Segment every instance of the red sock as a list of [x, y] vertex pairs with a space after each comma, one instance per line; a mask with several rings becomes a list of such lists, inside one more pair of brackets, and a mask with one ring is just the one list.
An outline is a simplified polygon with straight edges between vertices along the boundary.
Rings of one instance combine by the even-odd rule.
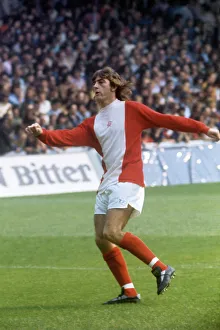
[[135, 289], [131, 279], [129, 275], [126, 263], [121, 251], [118, 247], [114, 247], [113, 249], [103, 255], [103, 257], [112, 273], [117, 281], [121, 287], [124, 287], [125, 294], [128, 296], [135, 296], [137, 295], [137, 291]]
[[126, 232], [123, 238], [120, 243], [120, 247], [124, 248], [125, 249], [131, 253], [153, 269], [157, 266], [158, 266], [163, 270], [167, 269], [167, 265], [163, 264], [153, 253], [145, 244], [143, 241], [136, 236], [131, 233], [127, 232]]

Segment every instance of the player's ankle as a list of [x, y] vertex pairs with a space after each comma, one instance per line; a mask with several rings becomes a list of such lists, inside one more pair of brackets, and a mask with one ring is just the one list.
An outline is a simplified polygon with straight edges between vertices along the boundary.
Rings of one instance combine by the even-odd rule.
[[135, 288], [130, 288], [128, 289], [124, 289], [124, 294], [129, 297], [133, 297], [137, 296], [137, 290], [136, 292]]
[[153, 271], [156, 267], [160, 267], [161, 271], [163, 271], [167, 269], [168, 267], [168, 266], [164, 264], [160, 261], [157, 262], [153, 265], [152, 269]]

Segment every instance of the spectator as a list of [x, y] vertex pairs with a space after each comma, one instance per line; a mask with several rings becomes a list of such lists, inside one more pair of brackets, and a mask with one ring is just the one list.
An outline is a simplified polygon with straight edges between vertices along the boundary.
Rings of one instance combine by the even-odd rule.
[[51, 108], [49, 112], [48, 111], [48, 115], [51, 117], [52, 116], [58, 117], [58, 116], [62, 111], [60, 107], [61, 103], [60, 105], [60, 100], [58, 99], [53, 99], [51, 103]]
[[35, 154], [44, 153], [46, 150], [46, 148], [44, 144], [39, 141], [37, 141], [34, 137], [30, 136], [28, 136], [25, 142], [24, 147], [24, 151], [28, 154]]
[[2, 92], [0, 95], [0, 155], [1, 155], [11, 150], [11, 144], [9, 136], [10, 131], [9, 124], [9, 116], [13, 115], [12, 114], [12, 107], [10, 103], [8, 101], [8, 96], [7, 94]]
[[[74, 128], [86, 118], [98, 112], [92, 100], [91, 83], [91, 74], [96, 70], [108, 64], [133, 83], [132, 87], [134, 100], [142, 102], [160, 112], [181, 115], [203, 121], [207, 124], [220, 127], [220, 96], [219, 79], [217, 75], [219, 68], [219, 18], [217, 1], [203, 5], [193, 0], [180, 6], [178, 1], [169, 1], [141, 2], [137, 6], [135, 2], [127, 1], [122, 4], [116, 1], [101, 1], [97, 7], [86, 4], [76, 7], [70, 1], [61, 6], [58, 0], [49, 9], [44, 5], [39, 12], [29, 4], [28, 8], [22, 7], [19, 15], [9, 17], [1, 30], [0, 53], [0, 91], [7, 96], [6, 103], [0, 105], [3, 110], [8, 102], [10, 110], [4, 116], [4, 132], [0, 139], [8, 138], [7, 151], [13, 149], [18, 151], [22, 149], [28, 152], [45, 152], [40, 146], [31, 146], [31, 141], [26, 142], [21, 132], [24, 127], [35, 121], [47, 128]], [[162, 141], [178, 142], [204, 138], [204, 136], [176, 133], [162, 129], [155, 129], [143, 134], [144, 141], [151, 140], [158, 143]]]
[[68, 108], [68, 118], [70, 122], [72, 125], [72, 127], [75, 127], [77, 126], [81, 123], [82, 119], [81, 121], [81, 116], [79, 115], [78, 108], [76, 104], [71, 104]]
[[39, 97], [39, 113], [43, 115], [44, 115], [45, 122], [48, 124], [49, 122], [49, 112], [51, 109], [51, 103], [48, 99], [47, 101], [47, 95], [44, 91], [40, 92]]
[[86, 83], [85, 79], [81, 76], [81, 72], [79, 70], [75, 70], [75, 71], [73, 75], [72, 82], [77, 89], [82, 90], [86, 90]]

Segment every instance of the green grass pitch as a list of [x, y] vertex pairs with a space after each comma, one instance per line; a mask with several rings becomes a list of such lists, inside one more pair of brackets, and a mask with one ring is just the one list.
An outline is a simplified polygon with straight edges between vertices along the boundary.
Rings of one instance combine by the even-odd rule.
[[141, 216], [130, 221], [127, 229], [140, 236], [162, 261], [175, 267], [177, 275], [165, 295], [156, 296], [156, 282], [148, 267], [128, 253], [124, 252], [134, 284], [142, 297], [141, 304], [133, 305], [103, 306], [101, 303], [119, 294], [119, 288], [105, 264], [94, 243], [93, 218], [93, 210], [95, 199], [95, 193], [82, 193], [47, 196], [0, 199], [0, 329], [61, 330], [97, 330], [118, 329], [131, 330], [135, 329], [164, 330], [216, 330], [220, 328], [220, 184], [207, 184], [166, 187], [147, 188], [144, 210]]

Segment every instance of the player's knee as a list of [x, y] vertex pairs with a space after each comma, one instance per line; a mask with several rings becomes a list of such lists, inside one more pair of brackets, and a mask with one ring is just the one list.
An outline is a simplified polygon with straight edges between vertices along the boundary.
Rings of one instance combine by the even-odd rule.
[[96, 244], [99, 248], [102, 247], [103, 243], [103, 237], [96, 236], [95, 238], [95, 242]]
[[113, 243], [117, 243], [118, 241], [118, 235], [119, 237], [117, 230], [111, 229], [104, 230], [106, 229], [104, 229], [103, 233], [103, 237], [107, 240]]

